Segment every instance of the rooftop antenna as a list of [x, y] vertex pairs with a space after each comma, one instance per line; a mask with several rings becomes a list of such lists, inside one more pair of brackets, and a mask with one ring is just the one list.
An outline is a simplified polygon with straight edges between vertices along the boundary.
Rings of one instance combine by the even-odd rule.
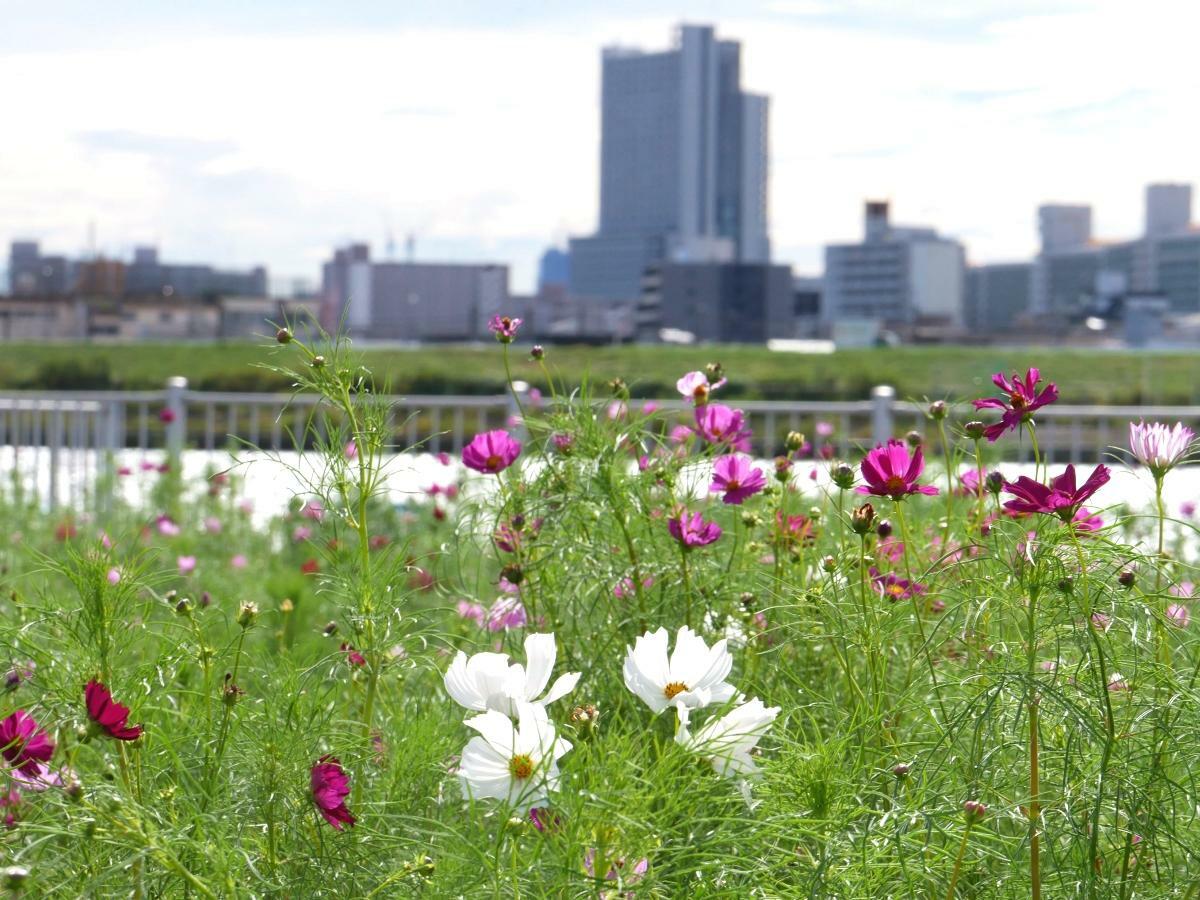
[[415, 234], [410, 232], [406, 237], [405, 243], [406, 259], [409, 264], [413, 263], [415, 258], [415, 249], [416, 241]]

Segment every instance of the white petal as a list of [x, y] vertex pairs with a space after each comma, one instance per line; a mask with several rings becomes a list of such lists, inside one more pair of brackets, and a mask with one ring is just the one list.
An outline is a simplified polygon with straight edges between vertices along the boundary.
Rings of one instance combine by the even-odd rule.
[[668, 670], [668, 681], [680, 681], [692, 687], [707, 667], [708, 648], [704, 641], [687, 626], [683, 626], [678, 631], [675, 641], [675, 648], [671, 655]]
[[556, 658], [555, 638], [553, 634], [530, 634], [524, 642], [526, 662], [525, 691], [521, 699], [531, 700], [542, 693], [549, 682]]
[[447, 692], [459, 705], [471, 710], [483, 711], [486, 707], [486, 701], [478, 692], [474, 681], [469, 675], [466, 653], [459, 651], [452, 662], [445, 675], [444, 682]]
[[473, 717], [465, 721], [465, 725], [476, 730], [483, 737], [496, 753], [505, 759], [510, 759], [514, 754], [517, 743], [517, 733], [508, 717], [502, 713], [494, 710], [489, 710], [481, 715]]
[[549, 704], [571, 692], [575, 687], [582, 673], [574, 672], [572, 673], [565, 673], [558, 678], [544, 697], [537, 702], [543, 705]]

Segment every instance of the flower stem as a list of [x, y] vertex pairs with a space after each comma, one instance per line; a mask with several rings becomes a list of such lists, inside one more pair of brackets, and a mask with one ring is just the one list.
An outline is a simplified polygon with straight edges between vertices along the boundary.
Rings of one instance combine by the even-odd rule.
[[942, 698], [936, 671], [924, 628], [922, 611], [910, 562], [910, 542], [902, 502], [896, 499], [893, 504], [900, 526], [903, 545], [903, 557], [913, 608], [923, 652], [928, 664], [935, 696], [943, 723], [949, 723]]
[[973, 820], [968, 819], [960, 842], [946, 896], [946, 900], [953, 900], [957, 883], [968, 842], [970, 832], [973, 824]]

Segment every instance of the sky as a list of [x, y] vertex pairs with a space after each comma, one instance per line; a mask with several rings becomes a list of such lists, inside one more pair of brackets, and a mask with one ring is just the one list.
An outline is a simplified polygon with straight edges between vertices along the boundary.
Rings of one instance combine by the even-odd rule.
[[1118, 239], [1141, 232], [1144, 184], [1157, 180], [1200, 184], [1200, 66], [1195, 65], [1200, 5], [1186, 0], [815, 0], [507, 2], [503, 0], [212, 0], [0, 1], [0, 247], [17, 238], [37, 238], [48, 252], [78, 255], [89, 249], [128, 257], [136, 244], [157, 244], [166, 261], [268, 266], [277, 285], [295, 276], [317, 282], [320, 264], [340, 244], [364, 239], [382, 259], [391, 234], [399, 256], [412, 234], [416, 260], [509, 262], [514, 290], [531, 290], [542, 249], [594, 230], [598, 208], [600, 51], [611, 43], [662, 49], [679, 22], [716, 24], [720, 36], [743, 42], [743, 86], [771, 97], [769, 206], [774, 257], [804, 273], [819, 273], [823, 244], [859, 238], [863, 199], [887, 198], [901, 223], [931, 225], [963, 241], [974, 263], [1026, 258], [1036, 249], [1035, 207], [1042, 202], [1091, 202], [1097, 236]]

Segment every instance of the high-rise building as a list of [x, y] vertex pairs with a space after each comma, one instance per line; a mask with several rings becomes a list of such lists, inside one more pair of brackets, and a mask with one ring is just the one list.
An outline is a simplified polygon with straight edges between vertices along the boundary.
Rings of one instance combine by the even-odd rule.
[[570, 253], [556, 247], [548, 247], [539, 259], [538, 284], [539, 291], [551, 286], [560, 286], [564, 287], [569, 283], [570, 271]]
[[638, 336], [651, 340], [658, 339], [664, 329], [691, 336], [693, 340], [731, 343], [764, 343], [772, 338], [795, 338], [794, 291], [790, 266], [763, 263], [681, 263], [667, 262], [650, 266], [645, 276], [642, 296], [637, 308]]
[[1033, 263], [998, 263], [968, 267], [964, 311], [965, 324], [970, 330], [986, 333], [1011, 330], [1030, 309], [1032, 293]]
[[962, 324], [965, 268], [963, 246], [956, 241], [940, 236], [933, 228], [893, 226], [890, 221], [888, 204], [879, 200], [866, 203], [864, 222], [864, 240], [860, 243], [829, 245], [825, 247], [825, 276], [821, 315], [828, 324], [847, 319], [871, 319], [894, 325], [911, 325], [923, 321], [934, 321], [950, 325]]
[[1165, 236], [1187, 232], [1190, 228], [1192, 209], [1192, 188], [1190, 184], [1160, 183], [1148, 185], [1146, 189], [1145, 206], [1145, 236], [1150, 237]]
[[152, 246], [135, 247], [133, 263], [127, 269], [126, 292], [134, 296], [172, 296], [192, 299], [212, 295], [263, 297], [268, 296], [268, 277], [266, 267], [258, 266], [246, 271], [220, 270], [208, 265], [167, 263], [160, 261], [157, 248]]
[[1092, 239], [1092, 211], [1089, 205], [1045, 204], [1038, 207], [1038, 221], [1042, 252], [1056, 252], [1062, 250], [1073, 250], [1086, 246]]
[[594, 236], [570, 240], [572, 294], [620, 301], [639, 297], [643, 270], [656, 261], [705, 262], [719, 261], [768, 262], [770, 254], [767, 220], [768, 100], [742, 91], [740, 43], [717, 39], [711, 26], [680, 26], [674, 48], [656, 53], [624, 48], [605, 48], [602, 58], [600, 193], [599, 226]]

